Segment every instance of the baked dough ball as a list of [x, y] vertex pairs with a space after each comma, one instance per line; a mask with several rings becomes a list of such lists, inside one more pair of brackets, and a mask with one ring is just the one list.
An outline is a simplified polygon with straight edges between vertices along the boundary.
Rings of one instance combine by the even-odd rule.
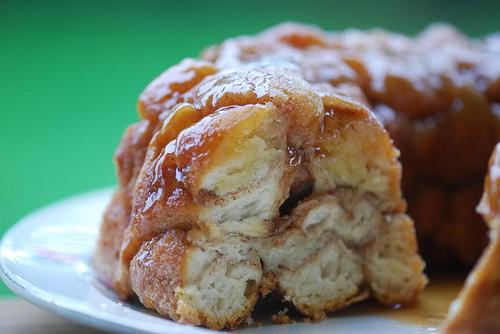
[[456, 301], [452, 304], [448, 318], [443, 327], [443, 333], [449, 334], [466, 333], [496, 333], [500, 331], [500, 304], [499, 300], [500, 294], [500, 142], [491, 156], [489, 170], [485, 183], [485, 189], [478, 210], [483, 216], [490, 228], [490, 242], [473, 271], [468, 277], [464, 288]]
[[405, 213], [405, 204], [400, 191], [401, 168], [397, 159], [398, 152], [381, 124], [366, 106], [342, 94], [351, 88], [309, 84], [293, 64], [260, 62], [220, 70], [206, 61], [187, 60], [165, 72], [148, 86], [140, 98], [139, 109], [142, 120], [126, 132], [117, 154], [120, 187], [105, 214], [96, 256], [102, 272], [123, 299], [136, 294], [145, 306], [177, 321], [216, 328], [235, 328], [250, 316], [259, 296], [270, 293], [291, 304], [305, 316], [320, 319], [327, 313], [372, 296], [383, 304], [409, 303], [415, 300], [427, 282], [423, 272], [424, 264], [419, 256], [412, 221]]

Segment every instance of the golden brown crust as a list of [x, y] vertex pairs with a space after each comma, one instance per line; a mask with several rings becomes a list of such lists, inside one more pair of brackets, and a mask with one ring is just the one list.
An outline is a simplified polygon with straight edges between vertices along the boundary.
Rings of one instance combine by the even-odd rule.
[[177, 305], [176, 289], [182, 285], [183, 281], [183, 269], [186, 251], [189, 247], [186, 237], [185, 232], [175, 229], [171, 229], [165, 233], [160, 237], [156, 237], [144, 243], [131, 262], [131, 284], [134, 291], [138, 292], [139, 299], [145, 307], [157, 310], [160, 314], [165, 315], [175, 320], [179, 320], [179, 314], [176, 313]]
[[189, 94], [189, 91], [207, 76], [213, 74], [218, 71], [213, 64], [205, 61], [190, 59], [189, 58], [184, 60], [179, 64], [170, 68], [159, 76], [149, 84], [139, 98], [138, 105], [138, 110], [141, 118], [156, 121], [160, 118], [166, 118], [161, 114], [169, 110], [179, 103], [186, 99], [184, 96]]
[[125, 200], [127, 203], [127, 208], [128, 214], [130, 214], [131, 206], [131, 195], [134, 189], [136, 179], [139, 173], [145, 158], [146, 151], [150, 140], [151, 140], [155, 126], [153, 123], [147, 120], [143, 120], [131, 126], [126, 130], [122, 139], [115, 153], [115, 162], [120, 186], [124, 191], [125, 195], [128, 196]]
[[496, 146], [496, 147], [489, 161], [489, 172], [485, 180], [483, 197], [477, 210], [484, 216], [486, 221], [490, 224], [491, 229], [498, 231], [496, 235], [500, 235], [500, 141]]
[[96, 248], [95, 254], [93, 259], [96, 269], [100, 274], [101, 278], [104, 279], [107, 285], [112, 286], [115, 276], [115, 272], [118, 266], [119, 255], [125, 229], [129, 222], [127, 210], [125, 207], [126, 203], [124, 192], [119, 190], [114, 193], [112, 198], [105, 211], [99, 233], [99, 237]]

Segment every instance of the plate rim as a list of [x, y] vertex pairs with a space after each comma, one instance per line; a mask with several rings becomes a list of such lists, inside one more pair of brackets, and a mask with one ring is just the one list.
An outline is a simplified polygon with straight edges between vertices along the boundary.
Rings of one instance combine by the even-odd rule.
[[[25, 215], [14, 224], [5, 232], [0, 241], [0, 278], [7, 287], [18, 297], [32, 304], [52, 313], [63, 317], [79, 324], [101, 330], [123, 333], [164, 333], [164, 331], [155, 330], [155, 325], [144, 328], [145, 322], [137, 322], [121, 317], [107, 313], [101, 313], [90, 309], [86, 310], [66, 302], [62, 301], [58, 302], [42, 294], [36, 292], [41, 289], [26, 280], [19, 280], [15, 278], [15, 274], [8, 269], [6, 264], [4, 255], [11, 239], [15, 236], [18, 229], [27, 224], [35, 217], [42, 215], [55, 207], [95, 197], [104, 196], [111, 196], [116, 186], [107, 186], [71, 195], [47, 204]], [[142, 314], [142, 316], [164, 321], [169, 333], [214, 333], [214, 331], [207, 329], [186, 324], [181, 324], [168, 319], [162, 319], [146, 314]], [[78, 303], [78, 306], [84, 305], [75, 298], [69, 298]], [[142, 327], [138, 327], [139, 323]]]

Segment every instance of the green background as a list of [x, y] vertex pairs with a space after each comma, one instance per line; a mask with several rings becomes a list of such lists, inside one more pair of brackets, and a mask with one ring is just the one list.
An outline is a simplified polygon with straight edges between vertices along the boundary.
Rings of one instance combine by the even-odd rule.
[[[286, 19], [318, 24], [327, 29], [383, 27], [411, 34], [423, 29], [429, 22], [448, 21], [474, 36], [500, 30], [500, 1], [375, 1], [321, 2], [303, 1], [188, 1], [163, 2], [91, 1], [13, 2], [0, 0], [0, 236], [22, 216], [39, 207], [74, 193], [114, 184], [115, 178], [111, 156], [125, 127], [136, 120], [135, 99], [147, 83], [164, 69], [188, 56], [196, 56], [202, 48], [234, 35], [256, 32]], [[0, 295], [9, 295], [9, 291], [0, 282]]]

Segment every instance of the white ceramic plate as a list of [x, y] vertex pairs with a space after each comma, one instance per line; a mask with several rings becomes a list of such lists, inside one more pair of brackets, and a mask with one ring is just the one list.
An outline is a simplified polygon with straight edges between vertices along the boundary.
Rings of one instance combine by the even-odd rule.
[[[213, 331], [197, 327], [175, 323], [146, 310], [142, 306], [119, 301], [111, 290], [107, 288], [97, 280], [90, 265], [90, 261], [97, 235], [102, 213], [111, 195], [111, 189], [104, 189], [69, 198], [37, 211], [23, 219], [6, 233], [0, 246], [0, 276], [7, 286], [21, 297], [36, 305], [85, 325], [113, 332], [128, 333], [208, 333]], [[375, 314], [347, 310], [336, 314], [321, 322], [274, 325], [269, 323], [236, 331], [244, 333], [337, 333], [349, 334], [366, 333], [429, 333], [437, 331], [435, 327], [401, 322]]]

